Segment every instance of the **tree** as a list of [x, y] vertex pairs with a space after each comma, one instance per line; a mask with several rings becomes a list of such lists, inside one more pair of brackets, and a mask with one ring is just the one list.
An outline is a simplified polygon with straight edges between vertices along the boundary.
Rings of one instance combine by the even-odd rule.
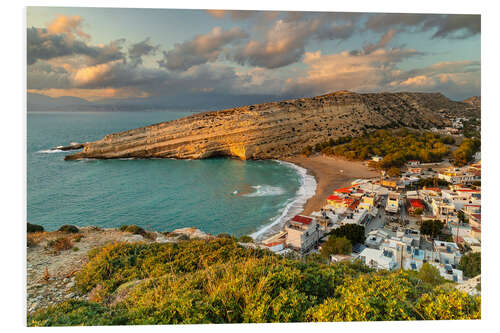
[[444, 224], [439, 220], [427, 220], [422, 222], [420, 230], [422, 234], [432, 236], [430, 237], [435, 238], [441, 234]]
[[253, 243], [253, 238], [247, 235], [245, 235], [241, 236], [238, 240], [239, 242], [246, 243]]
[[460, 223], [464, 224], [468, 224], [469, 222], [468, 218], [467, 218], [462, 210], [460, 210], [457, 214], [457, 218], [459, 219]]
[[481, 252], [477, 252], [473, 253], [471, 252], [466, 254], [461, 258], [458, 268], [463, 271], [463, 273], [466, 277], [471, 278], [481, 274]]
[[321, 251], [321, 255], [326, 258], [333, 254], [350, 254], [352, 251], [352, 245], [350, 241], [345, 237], [337, 237], [333, 235], [330, 235], [326, 243], [322, 245]]
[[416, 208], [414, 212], [414, 215], [422, 215], [423, 213], [423, 209], [421, 208]]
[[344, 237], [348, 239], [351, 243], [351, 244], [364, 243], [365, 239], [365, 230], [364, 226], [362, 226], [355, 224], [347, 224], [333, 230], [331, 234], [335, 236], [336, 237]]
[[392, 167], [388, 169], [388, 175], [391, 177], [396, 177], [400, 176], [401, 172], [400, 168], [396, 167]]
[[421, 279], [423, 282], [428, 283], [434, 286], [438, 285], [442, 283], [444, 279], [440, 274], [439, 270], [435, 267], [427, 262], [422, 265], [417, 275], [419, 279]]

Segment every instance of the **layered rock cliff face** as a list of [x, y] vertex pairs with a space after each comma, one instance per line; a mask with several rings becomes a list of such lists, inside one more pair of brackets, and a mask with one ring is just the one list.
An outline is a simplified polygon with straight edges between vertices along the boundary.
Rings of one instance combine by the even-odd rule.
[[254, 105], [213, 112], [201, 113], [180, 119], [122, 132], [107, 135], [101, 140], [85, 144], [84, 149], [80, 152], [66, 157], [66, 159], [93, 158], [103, 159], [118, 158], [164, 158], [197, 159], [219, 156], [233, 156], [242, 159], [256, 159], [279, 158], [300, 153], [305, 147], [334, 138], [348, 135], [355, 136], [377, 128], [406, 126], [416, 128], [428, 128], [448, 125], [449, 121], [442, 113], [443, 109], [465, 110], [470, 104], [451, 101], [439, 93], [377, 93], [361, 94], [344, 91], [315, 97]]

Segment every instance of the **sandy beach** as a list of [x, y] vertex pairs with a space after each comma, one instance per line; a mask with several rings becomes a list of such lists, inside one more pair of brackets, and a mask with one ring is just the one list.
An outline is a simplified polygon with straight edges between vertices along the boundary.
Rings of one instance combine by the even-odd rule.
[[360, 161], [349, 161], [334, 157], [329, 157], [321, 155], [315, 155], [310, 157], [298, 156], [286, 159], [285, 161], [293, 163], [307, 169], [309, 173], [315, 177], [317, 184], [315, 195], [308, 200], [305, 205], [302, 214], [307, 215], [315, 211], [319, 211], [322, 206], [326, 203], [326, 198], [333, 193], [333, 189], [349, 186], [353, 180], [361, 178], [370, 178], [380, 176], [377, 172], [372, 170], [367, 167]]

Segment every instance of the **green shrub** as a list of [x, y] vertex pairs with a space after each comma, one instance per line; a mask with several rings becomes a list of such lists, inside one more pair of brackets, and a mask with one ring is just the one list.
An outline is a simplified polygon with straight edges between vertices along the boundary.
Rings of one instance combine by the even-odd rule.
[[479, 252], [469, 252], [461, 257], [458, 268], [463, 271], [463, 273], [466, 277], [471, 278], [481, 274], [481, 253]]
[[365, 240], [365, 230], [364, 226], [362, 226], [355, 224], [346, 224], [332, 231], [331, 234], [337, 237], [344, 237], [348, 239], [351, 243], [351, 244], [355, 244], [359, 243], [363, 244]]
[[238, 240], [239, 242], [246, 243], [253, 243], [253, 238], [247, 235], [243, 235], [245, 236], [241, 236]]
[[427, 235], [434, 239], [435, 238], [442, 234], [442, 232], [444, 225], [440, 220], [426, 220], [421, 223], [421, 225], [420, 230], [422, 234]]
[[40, 232], [44, 232], [44, 228], [43, 226], [29, 223], [27, 223], [27, 232], [29, 233]]
[[136, 225], [128, 225], [121, 231], [125, 231], [134, 234], [142, 235], [142, 236], [146, 235], [146, 231], [142, 228]]
[[444, 279], [440, 274], [439, 269], [435, 267], [427, 262], [422, 265], [422, 266], [418, 272], [417, 277], [423, 281], [423, 282], [428, 283], [434, 286], [438, 285], [446, 281]]
[[350, 254], [352, 251], [352, 245], [350, 241], [345, 237], [338, 237], [331, 235], [326, 242], [322, 245], [321, 252], [322, 257], [327, 258], [331, 255], [338, 254]]
[[79, 231], [79, 230], [76, 226], [72, 225], [63, 225], [57, 230], [61, 232], [72, 233], [78, 233]]

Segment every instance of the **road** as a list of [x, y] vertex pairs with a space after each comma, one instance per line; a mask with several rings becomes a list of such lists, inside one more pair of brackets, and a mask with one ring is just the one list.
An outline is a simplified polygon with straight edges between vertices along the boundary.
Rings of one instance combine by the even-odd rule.
[[368, 235], [369, 232], [373, 230], [380, 229], [384, 227], [386, 218], [385, 211], [385, 207], [387, 200], [386, 196], [383, 196], [381, 200], [379, 205], [378, 212], [377, 216], [372, 219], [369, 224], [365, 226], [365, 235]]

